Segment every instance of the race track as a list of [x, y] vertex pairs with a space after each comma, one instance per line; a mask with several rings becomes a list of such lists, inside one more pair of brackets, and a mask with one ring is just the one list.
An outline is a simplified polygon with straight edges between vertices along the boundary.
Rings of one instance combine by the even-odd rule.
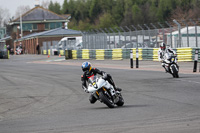
[[[86, 60], [66, 60], [54, 58], [48, 60], [46, 56], [28, 55], [22, 55], [18, 56], [13, 56], [8, 60], [0, 60], [0, 133], [200, 133], [200, 74], [187, 73], [182, 69], [183, 73], [180, 73], [180, 78], [174, 79], [171, 75], [164, 73], [163, 69], [151, 70], [142, 68], [138, 70], [129, 68], [129, 60], [121, 62], [117, 61], [101, 61], [91, 60], [92, 64], [96, 65], [100, 69], [112, 75], [117, 86], [123, 89], [122, 93], [125, 103], [123, 107], [118, 107], [111, 109], [98, 101], [94, 104], [89, 104], [89, 94], [84, 92], [81, 87], [80, 77], [82, 73], [81, 68], [81, 63]], [[119, 66], [123, 64], [125, 66]]]

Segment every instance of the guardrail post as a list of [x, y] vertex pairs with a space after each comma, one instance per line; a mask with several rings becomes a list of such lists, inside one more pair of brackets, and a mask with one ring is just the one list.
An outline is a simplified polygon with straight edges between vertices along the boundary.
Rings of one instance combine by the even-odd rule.
[[199, 49], [197, 49], [195, 50], [195, 54], [194, 65], [193, 72], [196, 72], [197, 68], [198, 56]]
[[130, 67], [133, 68], [133, 50], [130, 50]]
[[136, 68], [139, 68], [139, 62], [138, 57], [139, 59], [138, 47], [136, 50]]

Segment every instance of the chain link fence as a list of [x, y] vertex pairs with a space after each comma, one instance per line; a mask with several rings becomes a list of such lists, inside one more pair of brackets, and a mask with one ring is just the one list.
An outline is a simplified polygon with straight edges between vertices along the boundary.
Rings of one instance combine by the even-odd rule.
[[193, 25], [188, 25], [184, 20], [180, 23], [175, 20], [173, 25], [171, 25], [167, 22], [166, 22], [162, 24], [161, 23], [153, 24], [152, 23], [148, 25], [147, 24], [134, 26], [134, 25], [116, 28], [95, 29], [86, 32], [84, 31], [82, 32], [83, 42], [83, 48], [86, 49], [103, 49], [124, 48], [158, 48], [160, 43], [164, 42], [173, 48], [188, 47], [200, 47], [199, 43], [200, 41], [200, 26], [196, 26], [198, 25], [194, 21], [190, 20]]
[[163, 23], [154, 23], [139, 25], [134, 25], [115, 28], [94, 29], [89, 31], [82, 31], [82, 37], [66, 37], [59, 41], [43, 42], [42, 50], [48, 51], [49, 49], [53, 52], [52, 50], [68, 50], [89, 49], [113, 49], [120, 48], [124, 49], [129, 48], [159, 48], [160, 43], [164, 42], [172, 48], [191, 47], [191, 48], [200, 47], [200, 27], [197, 21], [190, 20], [190, 22], [186, 22], [184, 21], [178, 22], [175, 20], [173, 20], [173, 24], [169, 24], [167, 21]]

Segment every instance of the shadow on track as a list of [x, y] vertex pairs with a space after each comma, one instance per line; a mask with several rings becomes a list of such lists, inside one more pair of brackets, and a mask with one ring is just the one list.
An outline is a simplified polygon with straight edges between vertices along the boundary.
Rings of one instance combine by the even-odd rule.
[[93, 108], [91, 107], [87, 109], [96, 109], [94, 110], [99, 109], [116, 109], [129, 108], [135, 108], [148, 107], [152, 105], [125, 105], [123, 106], [119, 107], [121, 106], [117, 106], [113, 108], [109, 108], [105, 106], [106, 107], [95, 107]]

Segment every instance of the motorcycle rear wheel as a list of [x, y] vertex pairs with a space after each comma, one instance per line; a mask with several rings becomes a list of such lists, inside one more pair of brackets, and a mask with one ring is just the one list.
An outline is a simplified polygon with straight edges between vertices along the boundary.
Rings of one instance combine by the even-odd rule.
[[102, 102], [108, 106], [110, 108], [114, 108], [114, 102], [111, 100], [113, 99], [111, 99], [107, 96], [106, 95], [103, 91], [100, 91], [99, 93], [99, 97], [102, 101]]

